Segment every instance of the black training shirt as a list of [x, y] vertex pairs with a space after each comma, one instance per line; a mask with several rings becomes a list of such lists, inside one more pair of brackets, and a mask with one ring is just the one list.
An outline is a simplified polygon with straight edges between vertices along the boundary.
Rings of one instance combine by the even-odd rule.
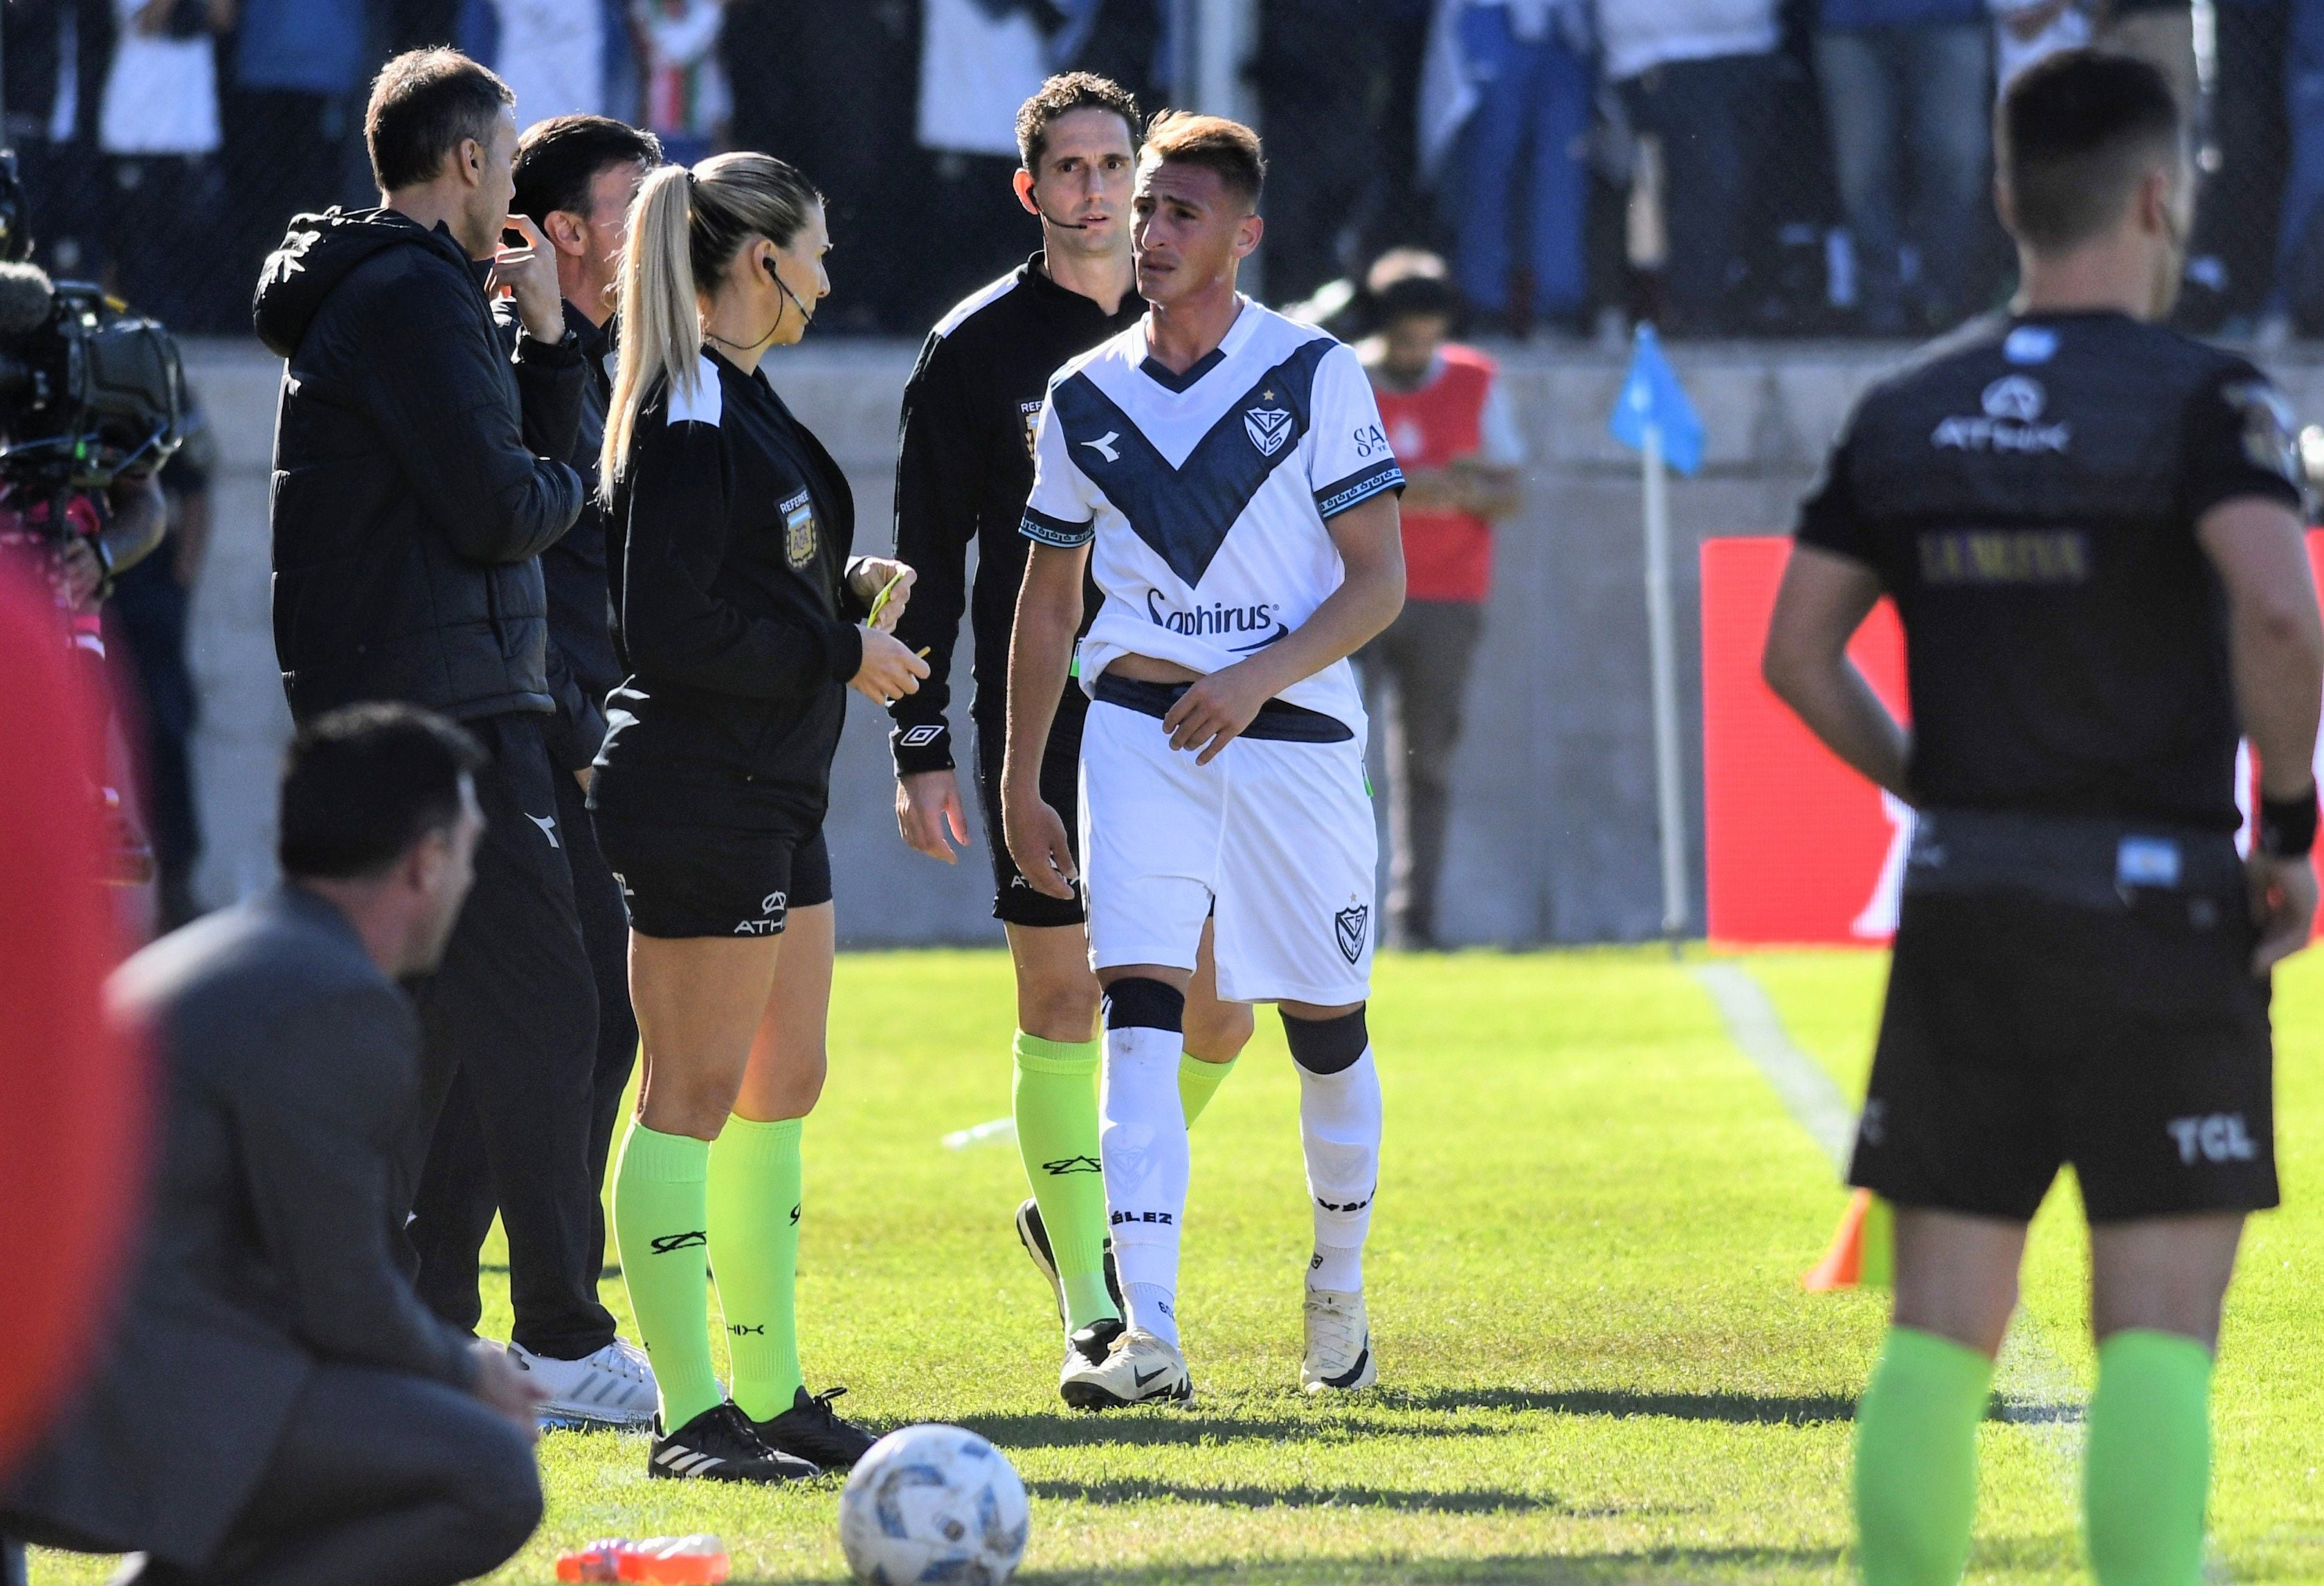
[[[909, 649], [927, 649], [930, 675], [891, 708], [891, 743], [899, 775], [954, 765], [946, 713], [951, 696], [950, 663], [963, 609], [969, 604], [965, 557], [972, 543], [980, 553], [973, 596], [976, 719], [984, 731], [997, 732], [1006, 713], [1008, 648], [1029, 545], [1019, 531], [1034, 480], [1032, 434], [1051, 377], [1061, 366], [1139, 320], [1146, 305], [1132, 291], [1109, 317], [1096, 302], [1052, 282], [1037, 255], [957, 305], [930, 333], [903, 396], [895, 510], [895, 556], [918, 571], [912, 597], [895, 634]], [[1093, 588], [1084, 610], [1084, 628], [1098, 609]]]
[[2238, 496], [2302, 505], [2290, 413], [2271, 384], [2247, 361], [2116, 312], [1983, 320], [1946, 339], [1862, 398], [1799, 521], [1798, 541], [1871, 565], [1897, 605], [1905, 629], [1914, 738], [1907, 781], [1916, 804], [2165, 821], [2232, 831], [2239, 823], [2232, 776], [2240, 729], [2231, 682], [2224, 591], [2195, 534], [2209, 509]]
[[749, 375], [708, 351], [694, 392], [675, 394], [659, 383], [642, 403], [609, 508], [609, 581], [616, 649], [628, 675], [607, 699], [608, 731], [595, 802], [651, 820], [659, 812], [652, 784], [752, 784], [806, 825], [821, 819], [844, 708], [844, 685], [862, 665], [861, 605], [845, 583], [853, 524], [852, 494], [837, 464], [775, 394], [762, 369]]

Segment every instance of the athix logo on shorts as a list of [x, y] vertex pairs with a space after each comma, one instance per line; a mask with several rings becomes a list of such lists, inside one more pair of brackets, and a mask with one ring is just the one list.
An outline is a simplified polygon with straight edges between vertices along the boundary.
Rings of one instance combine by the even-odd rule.
[[2256, 1160], [2257, 1151], [2243, 1113], [2185, 1117], [2169, 1120], [2165, 1127], [2175, 1142], [2183, 1165], [2194, 1165], [2199, 1158], [2213, 1164]]
[[1931, 442], [1935, 449], [2019, 453], [2067, 452], [2071, 438], [2071, 425], [2063, 422], [2040, 422], [2046, 405], [2046, 392], [2040, 382], [2025, 375], [2008, 375], [1988, 385], [1981, 394], [1981, 417], [1954, 417], [1942, 420], [1932, 432]]
[[767, 894], [761, 904], [763, 919], [739, 921], [733, 933], [755, 935], [778, 933], [783, 929], [787, 912], [787, 892], [776, 891]]
[[1266, 647], [1288, 635], [1290, 628], [1279, 619], [1279, 604], [1269, 601], [1238, 608], [1213, 601], [1208, 607], [1198, 605], [1187, 611], [1169, 611], [1163, 607], [1158, 591], [1149, 589], [1146, 594], [1149, 620], [1173, 633], [1193, 636], [1258, 635], [1253, 643], [1229, 646], [1231, 653], [1246, 653]]

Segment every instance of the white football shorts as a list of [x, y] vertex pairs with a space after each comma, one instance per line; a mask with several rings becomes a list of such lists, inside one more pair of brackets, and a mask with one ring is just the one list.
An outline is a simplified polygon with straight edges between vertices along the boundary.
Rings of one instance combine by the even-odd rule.
[[1369, 998], [1378, 839], [1360, 737], [1324, 743], [1238, 737], [1206, 766], [1193, 751], [1173, 751], [1158, 718], [1100, 699], [1088, 713], [1081, 758], [1080, 841], [1093, 968], [1149, 963], [1193, 970], [1205, 919], [1215, 919], [1214, 950], [1220, 996], [1234, 1002], [1296, 1001], [1333, 1006]]

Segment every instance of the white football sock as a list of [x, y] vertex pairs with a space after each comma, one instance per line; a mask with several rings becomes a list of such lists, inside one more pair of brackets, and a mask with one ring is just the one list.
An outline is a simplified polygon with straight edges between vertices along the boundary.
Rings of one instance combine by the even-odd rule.
[[1179, 1337], [1175, 1308], [1182, 1223], [1190, 1173], [1189, 1144], [1177, 1084], [1184, 1039], [1179, 1032], [1139, 1026], [1106, 1029], [1103, 1081], [1100, 1108], [1102, 1164], [1115, 1261], [1129, 1313], [1128, 1322], [1176, 1346]]
[[1382, 1101], [1376, 1065], [1369, 1046], [1357, 1062], [1333, 1074], [1317, 1074], [1301, 1067], [1301, 1127], [1314, 1225], [1314, 1251], [1307, 1278], [1308, 1287], [1353, 1291], [1362, 1286], [1361, 1252], [1368, 1235], [1377, 1183], [1382, 1124]]

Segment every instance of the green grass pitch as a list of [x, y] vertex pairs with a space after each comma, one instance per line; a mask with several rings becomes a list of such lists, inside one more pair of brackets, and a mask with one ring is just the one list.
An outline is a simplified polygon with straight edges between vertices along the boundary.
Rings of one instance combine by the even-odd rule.
[[[1011, 998], [1000, 953], [850, 954], [838, 966], [830, 1087], [809, 1128], [801, 1314], [809, 1382], [848, 1385], [847, 1412], [880, 1428], [931, 1418], [980, 1428], [1012, 1458], [1033, 1496], [1033, 1535], [1023, 1579], [1044, 1582], [1838, 1581], [1851, 1579], [1847, 1482], [1851, 1411], [1884, 1322], [1880, 1295], [1804, 1296], [1794, 1279], [1819, 1255], [1844, 1200], [1828, 1164], [1725, 1035], [1704, 990], [1658, 951], [1382, 959], [1371, 1022], [1387, 1094], [1388, 1144], [1367, 1272], [1382, 1386], [1321, 1406], [1297, 1394], [1298, 1298], [1308, 1231], [1296, 1123], [1296, 1086], [1273, 1016], [1196, 1131], [1182, 1309], [1199, 1398], [1194, 1409], [1078, 1417], [1054, 1396], [1058, 1348], [1046, 1288], [1017, 1247], [1007, 1218], [1026, 1191], [1011, 1146], [941, 1147], [940, 1136], [1006, 1113]], [[2324, 955], [2310, 954], [2279, 978], [2280, 1143], [2289, 1209], [2255, 1222], [2225, 1328], [2212, 1524], [2218, 1561], [2234, 1581], [2324, 1581], [2324, 1315], [2316, 1278], [2324, 1247]], [[738, 1581], [844, 1580], [835, 1535], [836, 1478], [773, 1492], [647, 1481], [641, 1438], [558, 1433], [543, 1442], [548, 1521], [498, 1581], [551, 1581], [556, 1553], [602, 1535], [716, 1531], [730, 1544]], [[2080, 1580], [2071, 1424], [2031, 1427], [1987, 1423], [1972, 1581]], [[1877, 953], [1745, 956], [1803, 1050], [1858, 1093], [1885, 963]], [[2046, 1207], [2027, 1267], [2026, 1309], [2068, 1383], [2088, 1388], [2082, 1246], [2070, 1183]], [[101, 1581], [101, 1562], [37, 1555], [35, 1583]], [[485, 1325], [506, 1329], [497, 1294]]]

